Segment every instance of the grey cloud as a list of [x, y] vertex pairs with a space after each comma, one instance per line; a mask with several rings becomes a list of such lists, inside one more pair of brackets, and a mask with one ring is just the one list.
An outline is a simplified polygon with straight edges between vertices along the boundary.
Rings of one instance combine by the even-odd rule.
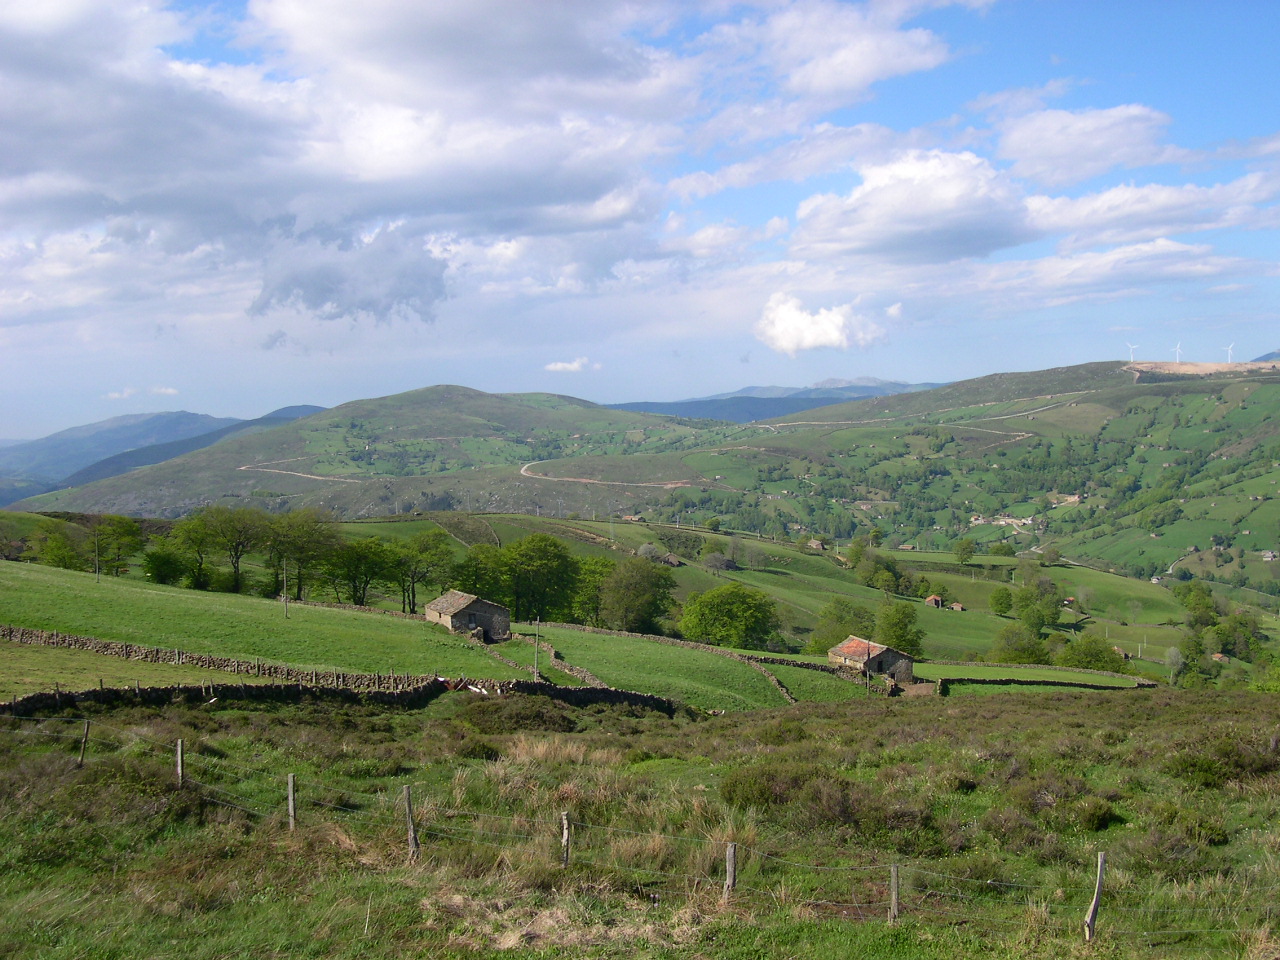
[[267, 261], [262, 290], [249, 311], [259, 316], [277, 307], [301, 307], [324, 319], [392, 319], [431, 320], [435, 304], [445, 296], [444, 272], [447, 264], [424, 251], [420, 238], [409, 237], [396, 230], [384, 229], [369, 241], [359, 240], [344, 244], [326, 244], [316, 240], [282, 244]]

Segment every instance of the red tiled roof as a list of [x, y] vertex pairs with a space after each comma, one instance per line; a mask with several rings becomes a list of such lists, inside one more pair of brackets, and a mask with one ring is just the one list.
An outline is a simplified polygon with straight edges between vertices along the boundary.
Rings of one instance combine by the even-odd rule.
[[837, 655], [865, 661], [884, 651], [887, 647], [855, 636], [851, 636], [839, 644], [830, 651]]

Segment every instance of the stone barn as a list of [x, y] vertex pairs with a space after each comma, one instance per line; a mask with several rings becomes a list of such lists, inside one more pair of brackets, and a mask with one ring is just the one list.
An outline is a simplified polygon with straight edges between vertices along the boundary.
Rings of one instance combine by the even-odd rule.
[[838, 666], [848, 667], [871, 674], [886, 674], [891, 676], [899, 683], [905, 685], [914, 681], [912, 657], [900, 651], [853, 635], [829, 651], [829, 662]]
[[425, 617], [430, 621], [442, 624], [455, 633], [466, 634], [478, 629], [482, 631], [485, 640], [506, 639], [510, 636], [510, 621], [508, 609], [500, 605], [457, 590], [450, 590], [424, 607]]

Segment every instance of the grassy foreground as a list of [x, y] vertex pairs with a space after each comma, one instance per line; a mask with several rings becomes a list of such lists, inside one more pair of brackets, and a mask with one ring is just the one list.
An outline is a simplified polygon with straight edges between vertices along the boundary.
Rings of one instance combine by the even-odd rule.
[[[77, 769], [79, 719], [0, 720], [0, 953], [17, 958], [297, 956], [340, 957], [826, 958], [1273, 957], [1280, 866], [1280, 758], [1271, 740], [1280, 729], [1280, 699], [1263, 695], [1157, 690], [1116, 698], [1090, 694], [1004, 695], [996, 712], [988, 699], [817, 704], [702, 720], [617, 709], [572, 710], [545, 698], [446, 696], [422, 711], [402, 711], [318, 701], [248, 710], [228, 700], [192, 709], [95, 709], [87, 764]], [[1108, 874], [1095, 942], [1086, 947], [1079, 936], [1099, 850], [1108, 853]], [[895, 928], [884, 921], [890, 864], [900, 865], [903, 919]], [[422, 851], [408, 862], [403, 789], [411, 788]], [[284, 813], [284, 774], [297, 774], [299, 829], [289, 832]], [[738, 844], [738, 887], [722, 902], [725, 844]], [[172, 744], [181, 736], [188, 743], [186, 785], [174, 784]], [[572, 824], [571, 866], [560, 867], [561, 812]]]

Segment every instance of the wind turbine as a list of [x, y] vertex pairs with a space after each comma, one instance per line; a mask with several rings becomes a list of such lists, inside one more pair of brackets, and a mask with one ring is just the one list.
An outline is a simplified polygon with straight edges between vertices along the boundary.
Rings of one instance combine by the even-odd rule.
[[1175, 352], [1175, 362], [1180, 363], [1181, 345], [1180, 340], [1172, 352]]
[[1234, 342], [1226, 348], [1224, 348], [1227, 353], [1227, 360], [1228, 364], [1232, 364], [1232, 353], [1234, 346]]
[[1138, 345], [1129, 344], [1126, 342], [1127, 347], [1129, 348], [1130, 354], [1130, 363], [1134, 362], [1134, 351]]

